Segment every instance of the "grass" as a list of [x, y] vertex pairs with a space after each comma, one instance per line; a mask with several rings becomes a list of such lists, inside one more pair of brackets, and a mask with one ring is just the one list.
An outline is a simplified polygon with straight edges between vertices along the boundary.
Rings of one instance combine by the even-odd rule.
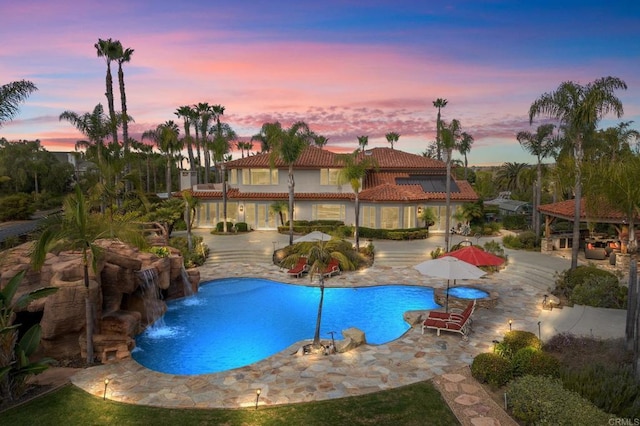
[[459, 423], [439, 393], [430, 382], [420, 382], [415, 384], [380, 392], [353, 397], [298, 404], [250, 409], [172, 409], [125, 404], [95, 397], [71, 385], [4, 412], [0, 414], [0, 423], [14, 426], [25, 425], [146, 425], [150, 424], [157, 425], [289, 425], [293, 424], [316, 425], [341, 424], [356, 425], [453, 425]]

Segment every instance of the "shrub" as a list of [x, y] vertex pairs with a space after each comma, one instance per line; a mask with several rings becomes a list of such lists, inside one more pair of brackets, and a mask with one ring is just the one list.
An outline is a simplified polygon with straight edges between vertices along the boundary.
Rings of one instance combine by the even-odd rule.
[[518, 230], [525, 229], [528, 223], [527, 216], [523, 215], [507, 215], [502, 218], [503, 228], [510, 230]]
[[626, 308], [627, 287], [619, 286], [619, 280], [613, 275], [606, 276], [587, 276], [583, 282], [576, 285], [569, 297], [570, 302], [575, 304], [606, 308]]
[[247, 223], [245, 222], [239, 222], [235, 224], [235, 230], [238, 232], [247, 232], [249, 231], [249, 227]]
[[553, 292], [556, 296], [565, 297], [570, 300], [574, 289], [577, 285], [582, 284], [590, 277], [607, 277], [607, 279], [616, 279], [615, 275], [608, 271], [603, 270], [593, 265], [586, 266], [579, 266], [573, 270], [569, 269], [560, 274], [555, 284], [555, 288]]
[[188, 243], [186, 237], [172, 237], [170, 240], [170, 246], [179, 250], [183, 256], [185, 267], [188, 268], [199, 266], [204, 263], [209, 253], [209, 247], [203, 242], [203, 238], [199, 236], [192, 236], [193, 250], [191, 251], [188, 250]]
[[541, 350], [531, 347], [526, 347], [519, 350], [514, 354], [512, 362], [513, 372], [513, 376], [522, 376], [526, 375], [545, 376], [558, 377], [560, 372], [560, 362], [553, 356]]
[[[224, 222], [218, 222], [216, 225], [215, 232], [224, 232]], [[234, 228], [232, 227], [234, 226], [233, 222], [227, 222], [227, 232], [232, 232]]]
[[635, 379], [632, 367], [628, 365], [612, 365], [593, 364], [580, 368], [566, 369], [562, 371], [561, 376], [564, 387], [581, 395], [606, 412], [625, 418], [640, 418], [640, 386]]
[[437, 247], [435, 250], [431, 251], [430, 255], [432, 259], [436, 259], [441, 256], [445, 253], [445, 250], [441, 247]]
[[509, 384], [507, 391], [508, 405], [514, 417], [526, 424], [580, 425], [595, 424], [606, 425], [611, 417], [596, 407], [590, 402], [574, 392], [565, 389], [559, 380], [547, 377], [527, 375], [516, 379]]
[[538, 240], [534, 232], [530, 231], [526, 231], [519, 234], [518, 233], [518, 237], [524, 249], [531, 250], [536, 248], [538, 244]]
[[487, 242], [486, 242], [483, 247], [486, 252], [494, 254], [501, 257], [504, 257], [504, 248], [496, 241], [492, 240]]
[[155, 246], [149, 248], [149, 252], [155, 255], [160, 258], [164, 258], [169, 256], [170, 252], [168, 248], [166, 247], [161, 247]]
[[491, 353], [481, 353], [475, 357], [471, 365], [471, 372], [474, 378], [480, 382], [487, 383], [493, 387], [501, 387], [511, 380], [512, 376], [512, 371], [510, 361], [497, 354]]
[[537, 350], [541, 349], [542, 345], [541, 342], [535, 334], [527, 331], [514, 330], [506, 333], [502, 343], [508, 347], [511, 354], [516, 354], [521, 348], [531, 347]]
[[35, 211], [35, 206], [30, 195], [23, 193], [18, 193], [9, 195], [0, 199], [0, 221], [23, 220], [28, 220]]

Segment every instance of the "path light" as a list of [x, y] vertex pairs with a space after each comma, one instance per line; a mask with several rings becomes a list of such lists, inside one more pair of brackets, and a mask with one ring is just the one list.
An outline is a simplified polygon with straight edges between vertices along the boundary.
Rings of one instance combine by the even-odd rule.
[[258, 407], [258, 403], [261, 392], [261, 389], [259, 388], [257, 389], [256, 390], [256, 397], [255, 408], [257, 411]]
[[109, 379], [107, 377], [104, 381], [104, 389], [103, 400], [107, 400], [106, 399], [107, 388], [109, 383]]
[[538, 321], [537, 324], [538, 324], [538, 328], [539, 340], [541, 340], [541, 321]]
[[512, 319], [509, 319], [508, 323], [509, 325], [509, 331], [512, 331]]

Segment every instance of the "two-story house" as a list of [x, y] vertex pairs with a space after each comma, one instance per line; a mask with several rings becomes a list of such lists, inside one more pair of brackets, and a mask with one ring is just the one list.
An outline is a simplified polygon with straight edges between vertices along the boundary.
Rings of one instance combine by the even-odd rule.
[[[425, 224], [418, 219], [423, 208], [433, 208], [438, 218], [430, 230], [445, 232], [446, 166], [444, 162], [389, 148], [374, 148], [360, 153], [361, 156], [370, 156], [378, 166], [369, 170], [363, 180], [359, 196], [360, 204], [360, 225], [365, 227], [391, 229], [419, 227]], [[288, 166], [278, 160], [271, 169], [268, 154], [258, 154], [226, 163], [228, 178], [227, 201], [227, 219], [232, 222], [246, 222], [252, 229], [274, 229], [280, 225], [278, 215], [269, 207], [277, 201], [288, 202]], [[309, 145], [293, 165], [295, 186], [294, 220], [340, 220], [349, 225], [355, 223], [355, 195], [349, 182], [340, 184], [339, 176], [342, 164], [337, 158], [338, 154]], [[213, 227], [223, 218], [222, 184], [206, 184], [192, 186], [191, 192], [199, 201], [196, 223], [198, 227]], [[451, 179], [451, 210], [452, 215], [460, 204], [477, 201], [477, 196], [468, 182]], [[285, 211], [285, 221], [289, 217]]]

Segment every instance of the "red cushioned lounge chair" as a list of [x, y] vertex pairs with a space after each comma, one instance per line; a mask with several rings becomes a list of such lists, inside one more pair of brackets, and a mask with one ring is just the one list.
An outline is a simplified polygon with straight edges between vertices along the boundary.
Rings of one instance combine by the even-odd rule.
[[326, 277], [324, 278], [333, 276], [335, 274], [340, 274], [341, 272], [339, 265], [339, 261], [335, 258], [331, 258], [327, 266], [323, 272], [323, 276]]
[[476, 300], [471, 300], [463, 312], [452, 312], [448, 313], [433, 311], [431, 311], [422, 326], [422, 333], [423, 335], [426, 329], [435, 329], [437, 332], [437, 336], [440, 336], [440, 331], [442, 330], [456, 332], [462, 334], [464, 340], [468, 340], [468, 335], [471, 331], [471, 316], [475, 310]]
[[294, 277], [299, 278], [305, 273], [308, 272], [308, 268], [307, 259], [306, 257], [300, 257], [296, 265], [287, 271], [287, 274]]

